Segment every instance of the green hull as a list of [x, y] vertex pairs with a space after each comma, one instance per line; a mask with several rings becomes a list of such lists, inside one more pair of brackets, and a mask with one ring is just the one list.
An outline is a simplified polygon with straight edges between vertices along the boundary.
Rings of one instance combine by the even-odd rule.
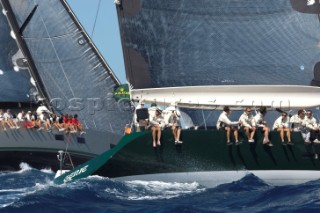
[[177, 181], [191, 182], [196, 181], [207, 187], [212, 187], [218, 184], [229, 182], [243, 177], [248, 170], [268, 182], [276, 185], [302, 183], [310, 180], [314, 180], [320, 178], [320, 162], [317, 156], [320, 154], [320, 145], [313, 143], [306, 144], [302, 139], [301, 134], [296, 132], [291, 135], [294, 146], [283, 146], [278, 132], [270, 132], [270, 138], [274, 145], [273, 148], [262, 144], [263, 137], [261, 132], [256, 132], [255, 143], [250, 143], [242, 136], [243, 144], [228, 146], [226, 142], [226, 137], [225, 132], [213, 130], [188, 130], [182, 131], [182, 136], [183, 144], [175, 145], [171, 131], [167, 130], [162, 132], [161, 146], [154, 148], [152, 144], [151, 132], [139, 132], [124, 136], [120, 141], [117, 146], [111, 149], [55, 179], [55, 184], [60, 184], [73, 181], [87, 176], [93, 173], [122, 180], [144, 180]]
[[[136, 137], [134, 133], [125, 137], [128, 143], [119, 150], [98, 172], [110, 177], [116, 177], [151, 174], [166, 173], [194, 172], [217, 171], [264, 170], [320, 170], [320, 162], [317, 158], [316, 154], [320, 154], [320, 145], [312, 143], [305, 145], [300, 133], [294, 132], [291, 137], [295, 146], [282, 146], [279, 133], [275, 132], [270, 132], [270, 137], [274, 146], [270, 147], [262, 144], [263, 137], [261, 132], [256, 132], [255, 143], [248, 143], [248, 141], [243, 139], [243, 144], [239, 145], [227, 146], [225, 132], [214, 130], [188, 130], [182, 131], [182, 136], [183, 144], [179, 145], [175, 145], [171, 131], [167, 130], [162, 132], [161, 146], [153, 149], [152, 144], [151, 131]], [[135, 138], [130, 141], [130, 137]]]

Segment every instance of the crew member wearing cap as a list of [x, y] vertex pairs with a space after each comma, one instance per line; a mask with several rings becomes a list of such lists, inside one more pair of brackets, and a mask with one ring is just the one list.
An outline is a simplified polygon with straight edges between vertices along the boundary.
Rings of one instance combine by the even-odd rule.
[[177, 111], [175, 105], [171, 105], [174, 107], [175, 107], [173, 111], [172, 109], [172, 113], [170, 117], [169, 118], [169, 126], [173, 127], [172, 128], [172, 132], [175, 140], [175, 144], [182, 143], [183, 143], [180, 139], [181, 129], [181, 125], [180, 116], [181, 116], [179, 111]]
[[163, 125], [163, 118], [161, 114], [161, 110], [159, 109], [158, 108], [155, 112], [155, 114], [150, 121], [151, 129], [152, 131], [153, 147], [159, 146], [161, 145], [160, 141], [161, 135], [161, 129]]

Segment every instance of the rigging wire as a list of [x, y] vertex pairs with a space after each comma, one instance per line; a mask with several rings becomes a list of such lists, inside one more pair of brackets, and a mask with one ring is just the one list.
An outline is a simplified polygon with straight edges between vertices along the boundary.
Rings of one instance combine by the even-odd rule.
[[95, 17], [94, 25], [92, 30], [91, 37], [93, 40], [93, 36], [96, 24], [100, 9], [101, 1], [102, 0], [99, 0], [97, 9]]

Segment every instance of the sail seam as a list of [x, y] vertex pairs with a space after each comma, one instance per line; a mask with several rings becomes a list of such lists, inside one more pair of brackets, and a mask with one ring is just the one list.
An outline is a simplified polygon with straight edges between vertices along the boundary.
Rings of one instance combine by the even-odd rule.
[[[52, 39], [49, 39], [50, 42], [53, 48], [55, 54], [57, 58], [62, 71], [64, 75], [69, 87], [73, 97], [75, 97], [74, 91], [73, 90], [68, 79], [63, 66], [60, 59], [58, 55], [55, 47], [52, 41]], [[43, 24], [45, 29], [48, 36], [50, 37], [50, 35], [46, 25], [43, 19], [42, 15], [40, 15], [41, 21]], [[34, 4], [35, 3], [37, 2], [34, 0]]]

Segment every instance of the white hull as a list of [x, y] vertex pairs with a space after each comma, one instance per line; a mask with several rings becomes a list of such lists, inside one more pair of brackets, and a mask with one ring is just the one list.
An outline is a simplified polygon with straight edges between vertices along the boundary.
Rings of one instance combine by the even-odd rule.
[[174, 173], [152, 174], [145, 175], [129, 176], [115, 178], [115, 180], [126, 181], [140, 180], [145, 181], [152, 181], [175, 182], [186, 183], [196, 182], [203, 186], [207, 188], [213, 188], [219, 185], [233, 182], [241, 179], [250, 173], [255, 175], [266, 183], [270, 185], [278, 186], [285, 185], [293, 185], [300, 184], [315, 180], [320, 179], [320, 171], [293, 170], [268, 170], [264, 171], [223, 171], [201, 172]]

